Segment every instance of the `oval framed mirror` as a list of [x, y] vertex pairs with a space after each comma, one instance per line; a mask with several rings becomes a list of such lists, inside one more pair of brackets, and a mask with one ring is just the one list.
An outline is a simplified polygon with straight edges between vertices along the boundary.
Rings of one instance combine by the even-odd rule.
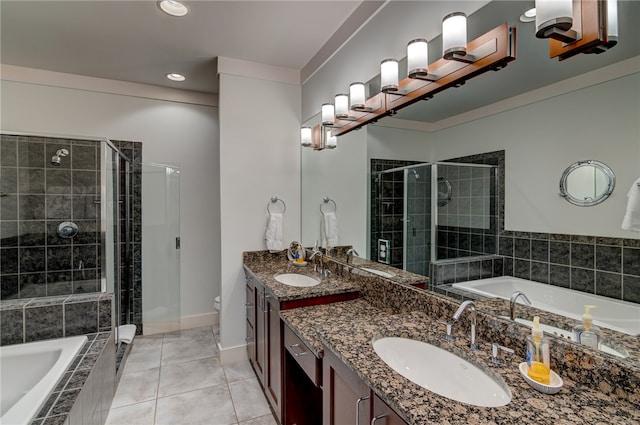
[[450, 201], [452, 197], [452, 186], [448, 179], [442, 177], [438, 177], [437, 182], [437, 192], [438, 198], [437, 203], [438, 207], [442, 207], [447, 205]]
[[593, 160], [586, 160], [574, 163], [564, 170], [559, 184], [560, 188], [560, 196], [572, 204], [579, 206], [593, 206], [603, 202], [610, 196], [614, 189], [615, 185], [615, 175], [611, 169], [605, 164], [601, 162]]

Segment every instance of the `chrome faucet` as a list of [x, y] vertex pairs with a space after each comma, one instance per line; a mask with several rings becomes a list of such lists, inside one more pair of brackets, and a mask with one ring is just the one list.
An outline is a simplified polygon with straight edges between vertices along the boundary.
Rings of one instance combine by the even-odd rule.
[[516, 302], [519, 297], [522, 297], [524, 301], [525, 301], [527, 305], [531, 305], [531, 302], [525, 294], [521, 291], [515, 291], [512, 295], [510, 301], [510, 318], [512, 321], [515, 320], [515, 314]]
[[346, 252], [346, 263], [348, 264], [353, 261], [353, 256], [359, 256], [358, 252], [355, 249], [351, 248]]
[[467, 300], [462, 303], [454, 314], [453, 319], [454, 321], [458, 321], [463, 312], [468, 308], [471, 310], [471, 333], [470, 350], [477, 350], [476, 339], [476, 330], [477, 316], [477, 312], [475, 304], [472, 300]]
[[315, 257], [319, 257], [319, 268], [316, 260], [314, 263], [314, 271], [319, 272], [320, 276], [325, 276], [324, 265], [324, 254], [318, 249], [319, 250], [314, 249], [311, 254], [309, 258], [309, 260], [313, 260]]

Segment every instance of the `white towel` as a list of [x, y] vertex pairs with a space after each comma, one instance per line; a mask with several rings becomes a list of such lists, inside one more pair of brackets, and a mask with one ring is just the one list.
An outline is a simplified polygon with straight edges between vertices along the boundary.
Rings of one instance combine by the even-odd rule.
[[129, 344], [134, 340], [136, 331], [136, 325], [132, 324], [122, 325], [117, 327], [116, 332], [116, 338], [118, 342], [123, 342]]
[[265, 236], [267, 249], [272, 252], [278, 252], [284, 250], [283, 243], [283, 215], [280, 213], [270, 213], [269, 216]]
[[621, 228], [624, 230], [635, 231], [640, 231], [640, 177], [632, 185], [627, 195], [628, 199], [626, 212], [622, 222]]
[[339, 240], [339, 230], [336, 213], [334, 212], [323, 213], [321, 228], [322, 233], [322, 237], [325, 242], [325, 247], [337, 247]]

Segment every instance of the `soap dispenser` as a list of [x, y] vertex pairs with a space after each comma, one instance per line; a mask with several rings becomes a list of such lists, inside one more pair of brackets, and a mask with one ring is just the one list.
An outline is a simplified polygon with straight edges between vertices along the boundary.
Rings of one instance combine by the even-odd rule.
[[592, 317], [589, 310], [597, 306], [589, 305], [585, 305], [585, 312], [582, 316], [582, 323], [575, 325], [573, 329], [576, 342], [598, 349], [600, 348], [601, 332], [600, 328], [592, 324]]
[[532, 379], [546, 385], [550, 384], [550, 355], [549, 342], [540, 328], [539, 317], [535, 315], [533, 322], [532, 334], [527, 336], [527, 340], [526, 361], [528, 366], [527, 375]]

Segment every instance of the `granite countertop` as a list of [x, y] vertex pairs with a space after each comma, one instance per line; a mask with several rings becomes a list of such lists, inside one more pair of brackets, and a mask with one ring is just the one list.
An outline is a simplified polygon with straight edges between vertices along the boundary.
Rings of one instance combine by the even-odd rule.
[[[519, 422], [526, 423], [585, 424], [626, 424], [640, 422], [640, 411], [633, 404], [615, 399], [591, 387], [579, 384], [563, 376], [564, 388], [557, 395], [545, 395], [531, 388], [520, 375], [517, 365], [524, 360], [515, 355], [501, 354], [505, 364], [497, 366], [487, 361], [491, 354], [491, 346], [489, 341], [479, 341], [480, 350], [473, 352], [468, 347], [468, 330], [463, 334], [458, 328], [454, 334], [458, 338], [454, 343], [443, 340], [443, 326], [420, 311], [404, 314], [385, 316], [377, 315], [373, 321], [367, 318], [351, 320], [334, 320], [317, 325], [316, 329], [322, 342], [330, 349], [382, 399], [410, 424], [448, 423], [453, 424], [499, 424]], [[507, 406], [492, 408], [478, 407], [450, 400], [420, 387], [395, 372], [376, 355], [371, 343], [373, 338], [380, 335], [403, 337], [424, 341], [451, 351], [489, 373], [501, 376], [512, 391], [512, 400]]]
[[353, 257], [352, 263], [348, 265], [358, 269], [363, 273], [371, 273], [361, 268], [363, 267], [369, 268], [371, 269], [393, 274], [393, 276], [387, 278], [397, 283], [411, 285], [422, 284], [420, 283], [428, 284], [429, 278], [426, 276], [414, 273], [397, 268], [378, 262], [359, 257]]
[[281, 311], [280, 315], [283, 320], [293, 331], [299, 337], [303, 340], [316, 357], [322, 358], [324, 347], [316, 329], [318, 325], [338, 320], [341, 322], [347, 322], [355, 320], [371, 320], [371, 318], [379, 316], [387, 316], [387, 313], [373, 306], [365, 300], [361, 298], [360, 299], [321, 305], [297, 308]]
[[[272, 293], [280, 302], [319, 297], [360, 291], [360, 286], [355, 279], [351, 277], [349, 273], [339, 273], [335, 263], [327, 263], [332, 273], [328, 279], [322, 278], [318, 273], [313, 271], [313, 265], [310, 263], [303, 267], [297, 266], [287, 259], [285, 252], [272, 254], [265, 251], [259, 252], [244, 252], [244, 266], [250, 270]], [[275, 280], [274, 276], [285, 273], [292, 273], [310, 276], [321, 280], [318, 285], [310, 287], [296, 287], [283, 284]]]

